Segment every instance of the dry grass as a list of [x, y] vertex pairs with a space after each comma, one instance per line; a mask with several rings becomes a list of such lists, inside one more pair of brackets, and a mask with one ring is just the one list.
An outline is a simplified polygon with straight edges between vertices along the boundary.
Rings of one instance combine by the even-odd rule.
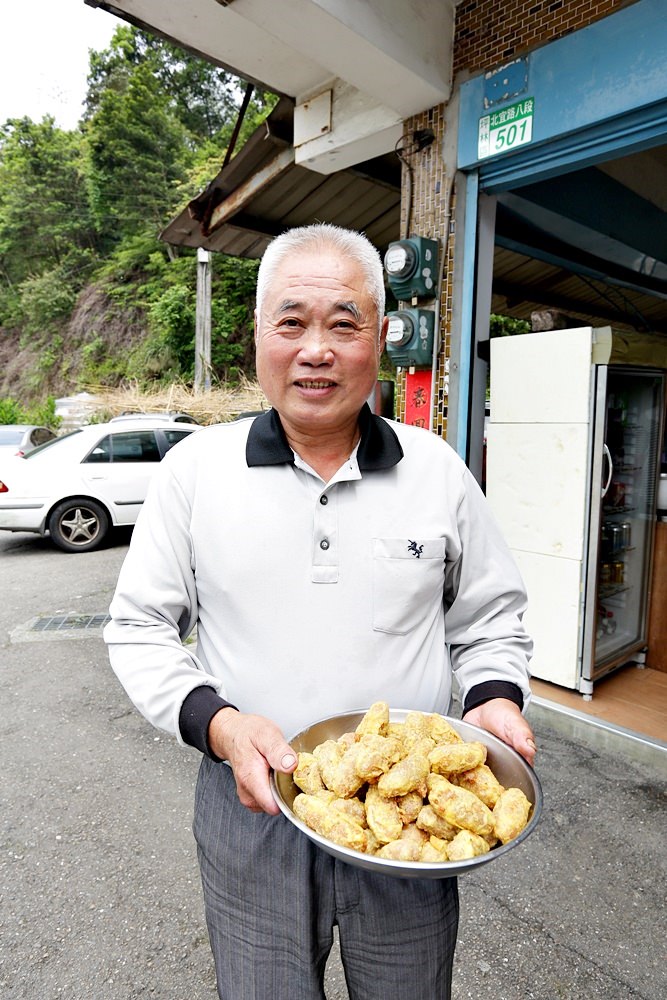
[[268, 403], [258, 384], [245, 381], [234, 387], [214, 387], [209, 390], [195, 393], [193, 389], [185, 385], [173, 384], [169, 387], [147, 391], [133, 385], [112, 389], [96, 386], [88, 386], [86, 390], [95, 396], [95, 414], [104, 420], [127, 412], [181, 412], [189, 414], [202, 424], [220, 423], [232, 420], [243, 412], [267, 409]]

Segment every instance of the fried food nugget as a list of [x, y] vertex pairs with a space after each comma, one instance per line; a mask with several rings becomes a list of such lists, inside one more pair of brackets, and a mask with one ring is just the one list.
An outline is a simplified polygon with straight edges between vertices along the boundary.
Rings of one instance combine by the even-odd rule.
[[308, 794], [313, 794], [320, 790], [324, 789], [324, 785], [317, 760], [312, 753], [304, 752], [300, 752], [297, 756], [298, 764], [292, 776], [294, 781], [300, 790]]
[[365, 852], [367, 845], [367, 839], [365, 830], [345, 813], [331, 806], [318, 797], [301, 793], [294, 798], [293, 808], [295, 815], [310, 828], [322, 836], [341, 846], [358, 851]]
[[397, 804], [393, 799], [384, 798], [380, 793], [376, 785], [369, 785], [366, 793], [365, 806], [367, 824], [382, 845], [399, 839], [403, 826]]
[[426, 716], [422, 712], [413, 711], [407, 713], [406, 717], [403, 724], [402, 741], [406, 751], [410, 752], [414, 749], [418, 749], [422, 751], [432, 749], [435, 745], [429, 731], [429, 724]]
[[415, 822], [423, 805], [423, 796], [419, 790], [415, 790], [396, 798], [397, 805], [402, 822], [405, 826]]
[[364, 778], [359, 775], [357, 768], [357, 759], [360, 749], [360, 743], [355, 743], [344, 752], [337, 763], [327, 775], [325, 783], [339, 798], [350, 798], [356, 794], [365, 782]]
[[499, 844], [499, 840], [494, 831], [484, 835], [484, 839], [488, 844], [491, 849]]
[[472, 792], [454, 785], [443, 776], [432, 772], [428, 778], [428, 793], [429, 801], [436, 812], [454, 826], [465, 829], [483, 836], [494, 831], [494, 818], [490, 810]]
[[408, 862], [420, 861], [421, 849], [418, 845], [408, 841], [399, 839], [385, 844], [376, 851], [376, 856], [384, 859]]
[[461, 772], [455, 776], [455, 783], [477, 795], [489, 809], [493, 809], [501, 793], [504, 789], [493, 773], [489, 766], [484, 763], [468, 771]]
[[459, 832], [459, 828], [450, 823], [436, 812], [430, 804], [425, 804], [421, 808], [415, 824], [421, 829], [430, 835], [434, 836], [445, 842], [453, 839], [455, 835]]
[[343, 753], [346, 750], [356, 742], [357, 742], [359, 738], [356, 732], [349, 732], [341, 735], [336, 741]]
[[377, 787], [381, 795], [387, 798], [394, 798], [405, 795], [419, 787], [428, 777], [430, 770], [428, 757], [418, 752], [412, 752], [394, 765], [378, 779]]
[[526, 826], [530, 812], [531, 804], [525, 795], [520, 789], [513, 787], [503, 791], [499, 797], [493, 809], [494, 832], [500, 841], [504, 844], [515, 838]]
[[419, 861], [424, 844], [428, 841], [428, 836], [417, 828], [413, 823], [403, 829], [398, 840], [392, 841], [384, 845], [376, 852], [376, 856], [393, 860], [410, 861]]
[[364, 804], [359, 798], [353, 797], [348, 799], [338, 798], [332, 793], [332, 799], [329, 804], [334, 808], [338, 809], [346, 814], [363, 828], [367, 827], [366, 814]]
[[431, 751], [435, 748], [435, 742], [429, 737], [418, 737], [410, 744], [409, 748], [403, 743], [406, 753], [414, 754], [413, 753], [425, 755], [427, 758]]
[[417, 827], [416, 823], [410, 823], [404, 826], [400, 839], [418, 844], [420, 848], [429, 840], [429, 834]]
[[366, 851], [367, 854], [373, 855], [377, 854], [377, 852], [383, 845], [377, 838], [371, 829], [368, 826], [365, 830], [367, 842]]
[[455, 743], [460, 743], [465, 741], [449, 722], [436, 713], [429, 713], [426, 715], [429, 734], [436, 744]]
[[382, 735], [386, 734], [389, 721], [389, 706], [387, 702], [380, 701], [373, 704], [366, 712], [356, 729], [356, 733], [359, 735], [367, 734]]
[[330, 807], [338, 809], [345, 813], [362, 827], [366, 829], [366, 816], [364, 804], [358, 797], [354, 797], [347, 799], [337, 797], [334, 792], [328, 789], [323, 788], [318, 790], [314, 793], [315, 797], [319, 799]]
[[402, 745], [395, 737], [389, 737], [368, 734], [362, 736], [357, 744], [358, 750], [356, 760], [357, 773], [366, 781], [373, 781], [389, 770], [391, 766], [400, 760], [403, 754]]
[[440, 863], [449, 861], [448, 850], [448, 842], [440, 839], [432, 835], [427, 842], [423, 845], [420, 855], [420, 861], [428, 863]]
[[416, 727], [406, 727], [404, 723], [400, 722], [390, 722], [387, 731], [387, 736], [392, 736], [399, 741], [403, 749], [403, 756], [414, 750], [427, 753], [435, 746], [435, 741], [426, 733], [423, 730]]
[[483, 838], [467, 830], [460, 830], [448, 845], [447, 850], [448, 860], [453, 861], [458, 861], [471, 859], [489, 852], [490, 847], [487, 841]]
[[324, 783], [327, 788], [331, 788], [331, 782], [343, 754], [343, 749], [333, 740], [327, 740], [313, 748], [313, 755], [316, 759], [319, 766], [321, 776]]
[[401, 743], [403, 742], [404, 728], [404, 724], [401, 722], [395, 722], [390, 720], [387, 729], [386, 735], [396, 737]]
[[431, 770], [437, 773], [446, 775], [457, 774], [479, 766], [485, 762], [487, 753], [486, 747], [481, 742], [473, 741], [454, 744], [445, 744], [436, 746], [428, 755]]
[[328, 775], [327, 785], [338, 797], [347, 798], [354, 796], [365, 783], [376, 779], [390, 769], [393, 763], [399, 760], [402, 752], [400, 745], [395, 739], [372, 734], [365, 734], [344, 752], [338, 763]]

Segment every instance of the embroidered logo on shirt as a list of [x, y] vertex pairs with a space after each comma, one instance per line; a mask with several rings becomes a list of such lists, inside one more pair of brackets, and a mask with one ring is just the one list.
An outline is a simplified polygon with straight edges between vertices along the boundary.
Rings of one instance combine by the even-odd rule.
[[412, 553], [415, 558], [420, 558], [423, 551], [423, 544], [418, 545], [416, 541], [409, 540], [408, 551]]

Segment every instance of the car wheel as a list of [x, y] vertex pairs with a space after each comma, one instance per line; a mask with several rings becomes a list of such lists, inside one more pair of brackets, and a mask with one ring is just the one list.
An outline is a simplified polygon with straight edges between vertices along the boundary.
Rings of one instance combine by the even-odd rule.
[[55, 545], [67, 552], [77, 552], [88, 551], [99, 547], [109, 530], [109, 518], [103, 507], [93, 500], [75, 497], [62, 502], [56, 506], [49, 517], [48, 526], [51, 537]]

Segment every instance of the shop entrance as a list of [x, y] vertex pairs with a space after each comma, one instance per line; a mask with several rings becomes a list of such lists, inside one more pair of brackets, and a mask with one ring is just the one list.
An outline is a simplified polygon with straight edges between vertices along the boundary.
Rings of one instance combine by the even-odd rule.
[[[650, 352], [651, 337], [656, 341], [655, 366], [664, 368], [664, 342], [658, 347], [667, 331], [667, 145], [661, 144], [528, 184], [479, 195], [476, 250], [478, 273], [491, 272], [488, 311], [525, 322], [527, 330], [537, 331], [610, 326], [616, 330], [644, 333]], [[598, 685], [604, 694], [606, 706], [625, 703], [622, 712], [626, 724], [633, 722], [628, 713], [635, 692], [636, 727], [651, 705], [641, 696], [667, 677], [667, 662], [663, 662], [665, 607], [665, 589], [662, 579], [667, 561], [667, 521], [663, 522], [658, 509], [652, 550], [653, 574], [641, 603], [647, 602], [646, 651], [636, 658], [649, 672], [627, 665]], [[471, 366], [470, 463], [476, 462], [474, 429], [494, 402], [486, 398], [490, 354], [478, 290], [473, 361]], [[547, 682], [544, 693], [546, 697], [563, 696], [561, 689]], [[615, 699], [616, 688], [624, 692], [623, 699]]]

